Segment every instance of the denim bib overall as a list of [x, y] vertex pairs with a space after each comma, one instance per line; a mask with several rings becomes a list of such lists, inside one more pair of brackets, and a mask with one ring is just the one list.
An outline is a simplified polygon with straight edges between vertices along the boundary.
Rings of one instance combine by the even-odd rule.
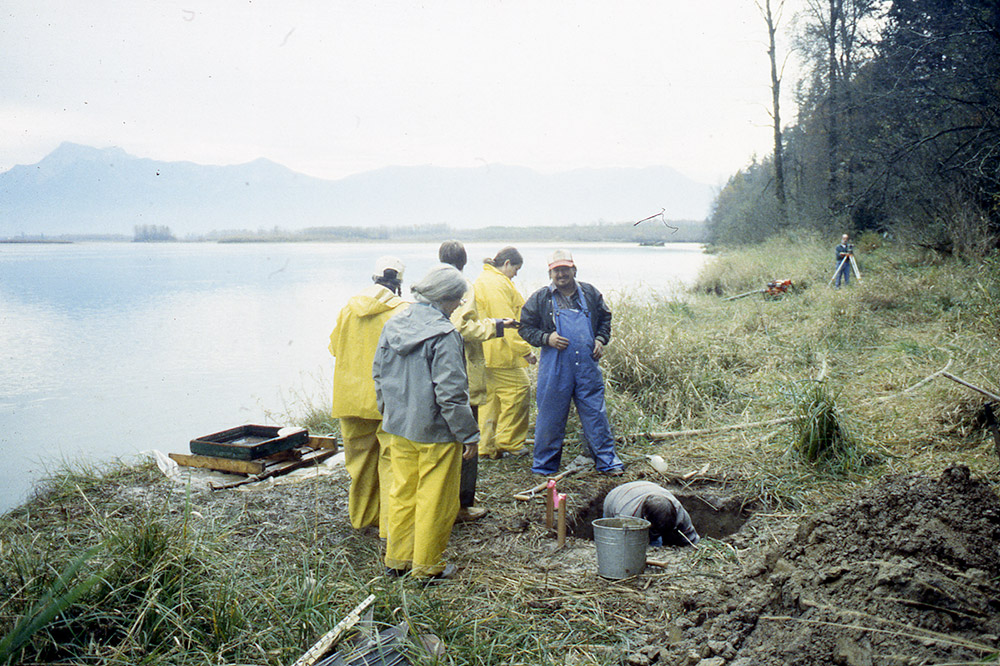
[[541, 350], [536, 394], [537, 408], [534, 453], [532, 473], [555, 475], [559, 468], [570, 402], [571, 398], [576, 405], [585, 437], [590, 444], [599, 472], [624, 467], [614, 450], [614, 441], [608, 421], [605, 402], [603, 377], [597, 361], [592, 357], [595, 340], [591, 323], [591, 314], [587, 308], [583, 294], [579, 293], [581, 310], [560, 308], [555, 292], [552, 296], [556, 333], [568, 339], [570, 345], [562, 351], [546, 345]]

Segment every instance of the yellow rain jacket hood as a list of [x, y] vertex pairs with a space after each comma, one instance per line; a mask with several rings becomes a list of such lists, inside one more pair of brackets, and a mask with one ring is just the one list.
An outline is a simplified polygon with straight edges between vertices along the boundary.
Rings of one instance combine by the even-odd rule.
[[351, 298], [339, 314], [336, 325], [330, 336], [329, 351], [336, 359], [333, 386], [333, 418], [352, 417], [380, 420], [381, 416], [377, 408], [374, 383], [372, 376], [372, 367], [377, 346], [385, 322], [406, 308], [408, 303], [383, 286], [374, 284]]
[[[511, 279], [490, 264], [484, 264], [482, 272], [475, 282], [475, 291], [476, 305], [481, 317], [519, 319], [524, 300]], [[483, 345], [486, 368], [526, 368], [528, 364], [524, 357], [532, 351], [531, 346], [517, 335], [510, 335], [486, 341]]]

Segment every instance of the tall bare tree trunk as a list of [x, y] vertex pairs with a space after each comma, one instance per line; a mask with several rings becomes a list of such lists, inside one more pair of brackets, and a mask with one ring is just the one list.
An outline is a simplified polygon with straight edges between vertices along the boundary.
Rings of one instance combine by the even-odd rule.
[[829, 0], [828, 47], [828, 180], [829, 209], [834, 218], [839, 210], [839, 172], [840, 168], [839, 161], [840, 146], [839, 127], [839, 78], [837, 53], [838, 39], [838, 32], [837, 25], [842, 19], [843, 0]]
[[767, 25], [769, 40], [769, 46], [768, 53], [770, 62], [774, 148], [775, 194], [779, 204], [781, 218], [780, 223], [783, 227], [787, 225], [786, 194], [780, 109], [780, 93], [781, 79], [778, 74], [775, 37], [777, 28], [784, 5], [784, 0], [779, 0], [777, 8], [777, 15], [772, 13], [771, 0], [765, 0], [763, 9], [758, 3], [758, 8], [762, 11]]

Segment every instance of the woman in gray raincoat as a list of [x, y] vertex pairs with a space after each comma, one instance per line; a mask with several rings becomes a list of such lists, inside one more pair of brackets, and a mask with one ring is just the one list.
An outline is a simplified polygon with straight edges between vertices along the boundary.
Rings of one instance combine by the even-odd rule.
[[416, 304], [387, 322], [381, 334], [373, 366], [377, 403], [383, 417], [382, 429], [388, 434], [393, 483], [389, 495], [388, 530], [385, 561], [388, 575], [410, 574], [422, 578], [448, 578], [455, 573], [456, 567], [441, 560], [459, 507], [459, 481], [462, 455], [477, 455], [479, 432], [470, 407], [462, 337], [448, 318], [460, 304], [468, 286], [462, 274], [452, 266], [439, 265], [411, 288]]

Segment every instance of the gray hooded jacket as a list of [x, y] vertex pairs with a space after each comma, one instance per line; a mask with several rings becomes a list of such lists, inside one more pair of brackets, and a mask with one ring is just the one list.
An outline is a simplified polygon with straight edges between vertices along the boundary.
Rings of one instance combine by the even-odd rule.
[[[671, 492], [652, 482], [642, 481], [633, 481], [616, 487], [606, 495], [603, 506], [603, 517], [607, 518], [624, 516], [643, 517], [643, 503], [647, 497], [654, 495], [666, 498], [673, 504], [676, 512], [676, 526], [662, 526], [668, 529], [673, 528], [684, 535], [686, 541], [692, 545], [697, 544], [700, 538], [693, 526], [690, 516], [684, 507]], [[668, 535], [663, 535], [665, 543]]]
[[417, 303], [388, 321], [383, 328], [373, 363], [373, 371], [378, 409], [383, 415], [382, 428], [387, 432], [416, 442], [476, 444], [479, 439], [478, 427], [470, 409], [463, 339], [444, 313], [431, 305]]

